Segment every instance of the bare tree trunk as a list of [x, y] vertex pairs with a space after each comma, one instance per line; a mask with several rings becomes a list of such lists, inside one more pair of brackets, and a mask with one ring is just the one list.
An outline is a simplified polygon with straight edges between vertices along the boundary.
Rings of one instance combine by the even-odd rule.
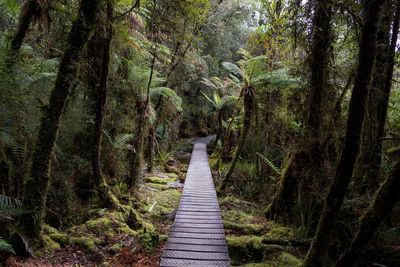
[[30, 176], [26, 178], [24, 186], [23, 201], [25, 206], [31, 213], [23, 215], [19, 222], [20, 231], [30, 246], [37, 247], [44, 221], [46, 206], [47, 191], [48, 191], [52, 151], [57, 138], [60, 124], [61, 116], [71, 89], [76, 79], [81, 53], [86, 44], [89, 39], [95, 24], [95, 20], [98, 3], [98, 0], [87, 0], [81, 2], [77, 19], [73, 24], [69, 36], [68, 45], [62, 58], [54, 88], [51, 94], [49, 104], [44, 111], [40, 126], [36, 148], [34, 153]]
[[336, 264], [337, 267], [348, 266], [353, 266], [359, 254], [363, 248], [367, 244], [382, 222], [389, 214], [397, 202], [400, 198], [400, 161], [398, 161], [390, 175], [382, 185], [376, 195], [374, 200], [362, 217], [360, 221], [360, 227], [349, 249], [344, 252]]
[[107, 96], [107, 88], [109, 71], [110, 59], [111, 44], [113, 32], [112, 26], [113, 20], [113, 6], [111, 0], [107, 0], [107, 18], [105, 22], [104, 32], [97, 34], [101, 35], [103, 42], [101, 71], [100, 84], [97, 86], [95, 112], [95, 122], [93, 136], [92, 159], [92, 165], [93, 179], [99, 195], [100, 200], [104, 206], [111, 208], [118, 206], [118, 202], [111, 192], [103, 175], [101, 169], [101, 161], [100, 157], [101, 153], [101, 139], [103, 120]]
[[366, 102], [368, 95], [376, 53], [376, 48], [377, 32], [380, 13], [385, 0], [370, 0], [365, 3], [364, 10], [364, 25], [361, 38], [360, 45], [357, 73], [350, 103], [346, 132], [345, 142], [336, 172], [335, 178], [334, 182], [326, 199], [324, 209], [318, 225], [316, 233], [311, 247], [308, 253], [303, 266], [308, 267], [315, 267], [322, 266], [326, 260], [326, 255], [331, 235], [333, 230], [344, 199], [345, 194], [353, 173], [355, 162], [359, 152], [362, 126], [365, 113]]
[[6, 69], [9, 70], [14, 65], [15, 61], [27, 32], [32, 21], [32, 19], [38, 7], [37, 0], [28, 0], [21, 9], [17, 31], [14, 35], [10, 43], [10, 46], [8, 54], [6, 58]]

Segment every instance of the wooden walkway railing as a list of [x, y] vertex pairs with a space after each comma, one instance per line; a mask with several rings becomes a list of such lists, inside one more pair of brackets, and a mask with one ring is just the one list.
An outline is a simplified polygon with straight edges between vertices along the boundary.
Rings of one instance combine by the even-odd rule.
[[180, 203], [166, 246], [161, 259], [160, 266], [183, 266], [187, 267], [192, 266], [230, 266], [230, 262], [220, 210], [214, 184], [212, 178], [207, 155], [206, 146], [207, 139], [201, 139], [194, 146], [193, 151], [186, 178], [185, 184]]

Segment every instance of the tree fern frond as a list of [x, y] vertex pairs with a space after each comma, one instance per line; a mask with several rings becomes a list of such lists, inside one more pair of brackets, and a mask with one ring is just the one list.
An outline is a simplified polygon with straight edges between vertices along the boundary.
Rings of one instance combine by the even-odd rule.
[[229, 62], [223, 62], [222, 65], [223, 67], [234, 75], [238, 78], [243, 78], [243, 73], [239, 66], [233, 63]]

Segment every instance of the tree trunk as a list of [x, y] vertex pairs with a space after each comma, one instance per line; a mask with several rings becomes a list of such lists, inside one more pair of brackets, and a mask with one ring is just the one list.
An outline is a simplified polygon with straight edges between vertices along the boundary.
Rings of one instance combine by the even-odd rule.
[[218, 115], [217, 121], [218, 125], [217, 133], [216, 137], [214, 141], [214, 146], [215, 148], [218, 144], [218, 141], [221, 140], [222, 140], [222, 120], [223, 122], [222, 114], [223, 110], [219, 110]]
[[364, 10], [364, 25], [361, 38], [360, 45], [357, 73], [350, 103], [347, 124], [345, 142], [336, 172], [334, 182], [326, 199], [324, 209], [311, 247], [308, 253], [303, 266], [308, 267], [315, 267], [322, 266], [326, 260], [326, 254], [331, 235], [333, 230], [354, 170], [355, 162], [359, 152], [362, 126], [364, 118], [366, 102], [368, 95], [376, 53], [376, 47], [377, 31], [380, 13], [385, 0], [370, 0], [365, 3]]
[[322, 107], [326, 93], [326, 81], [328, 77], [328, 64], [330, 55], [331, 39], [331, 35], [332, 5], [330, 1], [322, 0], [318, 0], [315, 9], [315, 14], [313, 20], [313, 35], [311, 47], [311, 54], [309, 60], [309, 67], [311, 75], [310, 80], [310, 91], [308, 112], [305, 125], [307, 132], [307, 136], [299, 146], [296, 152], [299, 155], [293, 155], [281, 178], [277, 193], [270, 205], [266, 210], [266, 216], [272, 218], [279, 216], [290, 218], [293, 217], [293, 209], [296, 202], [296, 197], [299, 193], [300, 206], [303, 228], [309, 228], [312, 233], [318, 219], [320, 206], [315, 199], [320, 192], [318, 184], [320, 180], [322, 172], [323, 152], [321, 149], [321, 133], [323, 124], [322, 119]]
[[[358, 193], [362, 194], [375, 192], [379, 185], [379, 181], [382, 158], [382, 140], [384, 133], [388, 104], [388, 99], [390, 92], [394, 61], [394, 51], [397, 40], [398, 22], [397, 27], [393, 27], [393, 31], [392, 40], [390, 40], [390, 36], [394, 10], [393, 1], [388, 1], [385, 5], [383, 14], [385, 14], [381, 20], [377, 37], [378, 43], [374, 77], [368, 102], [367, 115], [363, 129], [363, 139], [360, 156], [357, 166], [355, 176], [355, 188]], [[386, 87], [389, 81], [389, 88]]]
[[143, 150], [145, 139], [147, 124], [147, 103], [142, 99], [138, 99], [136, 103], [137, 113], [137, 122], [136, 129], [133, 146], [134, 150], [130, 154], [130, 173], [128, 179], [128, 184], [129, 188], [133, 188], [137, 184], [139, 177], [141, 173], [143, 162]]
[[31, 213], [23, 215], [19, 221], [20, 231], [30, 246], [36, 247], [39, 243], [37, 242], [42, 230], [45, 214], [51, 162], [51, 156], [55, 142], [56, 142], [59, 129], [61, 116], [71, 89], [76, 79], [81, 53], [88, 40], [95, 25], [95, 20], [98, 1], [96, 0], [81, 1], [77, 20], [73, 24], [69, 35], [68, 46], [62, 58], [54, 88], [51, 94], [49, 104], [45, 110], [41, 121], [37, 144], [33, 157], [30, 177], [26, 178], [24, 187], [23, 200], [25, 206]]
[[6, 59], [6, 70], [10, 70], [14, 64], [17, 56], [22, 45], [24, 39], [31, 23], [32, 19], [36, 12], [38, 7], [37, 0], [28, 0], [21, 9], [17, 31], [14, 35], [10, 43], [10, 47]]
[[251, 126], [252, 114], [254, 107], [254, 103], [255, 97], [253, 88], [249, 87], [244, 89], [244, 111], [243, 126], [240, 138], [238, 144], [236, 148], [235, 153], [230, 165], [228, 172], [225, 177], [222, 181], [219, 191], [223, 191], [229, 182], [234, 170], [244, 144], [249, 130]]
[[100, 31], [105, 31], [99, 33], [103, 42], [102, 53], [101, 58], [102, 56], [100, 84], [97, 86], [95, 110], [95, 120], [93, 136], [92, 159], [92, 165], [93, 179], [99, 195], [100, 200], [105, 207], [112, 208], [118, 206], [118, 202], [109, 189], [106, 180], [105, 180], [101, 170], [101, 161], [100, 157], [101, 153], [101, 137], [104, 113], [107, 97], [107, 88], [109, 71], [110, 61], [110, 54], [112, 37], [113, 31], [112, 27], [113, 19], [113, 6], [111, 0], [108, 0], [106, 9], [107, 17], [103, 30], [100, 26]]
[[155, 136], [155, 131], [153, 126], [150, 126], [149, 128], [148, 141], [148, 152], [147, 150], [148, 156], [148, 161], [147, 172], [151, 173], [153, 171], [154, 159], [154, 154]]
[[374, 201], [371, 204], [360, 220], [360, 227], [349, 249], [344, 252], [336, 264], [337, 267], [346, 266], [353, 266], [359, 254], [363, 248], [367, 244], [382, 222], [388, 215], [400, 198], [400, 162], [399, 160], [387, 179], [381, 186], [375, 197]]

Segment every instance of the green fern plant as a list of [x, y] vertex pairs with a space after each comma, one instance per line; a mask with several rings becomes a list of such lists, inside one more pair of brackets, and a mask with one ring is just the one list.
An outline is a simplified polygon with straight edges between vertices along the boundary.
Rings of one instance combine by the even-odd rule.
[[5, 240], [1, 238], [0, 239], [0, 251], [7, 252], [14, 254], [16, 254], [14, 249], [12, 245], [10, 244]]
[[265, 156], [262, 154], [257, 152], [256, 155], [258, 157], [262, 160], [262, 162], [268, 166], [275, 172], [279, 175], [281, 174], [281, 172], [280, 168], [279, 168], [270, 160]]
[[0, 195], [0, 219], [14, 217], [12, 216], [16, 216], [27, 213], [27, 211], [23, 209], [22, 203], [18, 200], [4, 195]]

